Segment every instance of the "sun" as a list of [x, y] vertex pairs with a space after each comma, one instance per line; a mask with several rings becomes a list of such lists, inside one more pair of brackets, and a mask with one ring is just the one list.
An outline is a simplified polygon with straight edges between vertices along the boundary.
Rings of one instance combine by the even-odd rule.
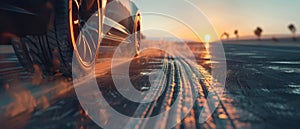
[[210, 42], [211, 38], [212, 37], [208, 34], [206, 35], [205, 35], [204, 39], [205, 37], [205, 42], [208, 42], [206, 43]]

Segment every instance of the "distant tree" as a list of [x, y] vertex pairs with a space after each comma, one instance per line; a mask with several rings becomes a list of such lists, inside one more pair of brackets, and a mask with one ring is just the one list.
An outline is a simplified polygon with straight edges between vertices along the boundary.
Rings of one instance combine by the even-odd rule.
[[221, 35], [221, 39], [223, 39], [225, 36], [228, 40], [230, 36], [227, 32], [226, 32], [225, 32]]
[[235, 34], [237, 39], [239, 38], [239, 36], [238, 32], [239, 34], [238, 30], [235, 30], [234, 33]]
[[296, 40], [295, 34], [296, 32], [296, 27], [292, 24], [291, 23], [288, 27], [288, 29], [292, 32], [293, 36], [293, 40], [297, 41]]
[[263, 30], [259, 27], [258, 26], [254, 32], [254, 33], [258, 38], [259, 41], [262, 34]]

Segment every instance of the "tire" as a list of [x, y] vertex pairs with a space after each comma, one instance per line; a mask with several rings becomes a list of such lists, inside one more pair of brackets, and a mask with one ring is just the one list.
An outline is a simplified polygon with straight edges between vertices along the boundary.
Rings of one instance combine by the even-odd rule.
[[39, 66], [45, 76], [49, 76], [59, 71], [59, 67], [55, 60], [57, 55], [57, 51], [55, 54], [55, 50], [57, 47], [57, 43], [56, 32], [53, 27], [49, 27], [49, 28], [46, 34], [36, 35], [27, 35], [29, 36], [22, 37], [20, 42], [14, 42], [12, 43], [14, 50], [15, 48], [15, 53], [19, 60], [21, 64], [27, 71], [32, 72], [33, 72], [33, 65], [35, 64]]
[[29, 50], [29, 54], [31, 58], [32, 62], [32, 64], [35, 64], [39, 66], [42, 70], [44, 75], [49, 76], [53, 75], [54, 73], [59, 71], [59, 66], [55, 66], [54, 61], [56, 44], [55, 31], [53, 30], [49, 30], [46, 35], [28, 36], [27, 36], [21, 40], [27, 45], [27, 46]]
[[46, 35], [34, 36], [27, 36], [20, 39], [16, 38], [12, 40], [12, 45], [14, 49], [16, 55], [20, 63], [26, 71], [30, 72], [34, 72], [33, 65], [35, 64], [39, 66], [42, 70], [43, 74], [47, 76], [50, 75], [54, 74], [57, 70], [53, 65], [53, 59], [55, 44], [54, 32], [51, 29]]
[[[50, 76], [54, 74], [59, 71], [60, 68], [57, 57], [59, 52], [56, 51], [57, 47], [58, 47], [57, 43], [56, 32], [54, 28], [52, 27], [55, 25], [51, 24], [53, 25], [49, 25], [48, 30], [45, 34], [37, 35], [30, 35], [23, 37], [22, 37], [20, 42], [13, 42], [12, 44], [15, 50], [15, 53], [19, 60], [21, 64], [27, 71], [32, 72], [33, 72], [33, 65], [38, 65], [41, 69], [44, 75], [46, 76]], [[54, 8], [49, 8], [49, 12], [50, 11], [54, 12]]]
[[[75, 32], [83, 32], [84, 26], [78, 25], [82, 27], [80, 28], [74, 28], [73, 13], [77, 11], [72, 11], [77, 9], [74, 6], [74, 1], [72, 0], [57, 0], [56, 6], [55, 11], [56, 9], [55, 22], [55, 28], [57, 40], [57, 46], [59, 50], [59, 55], [61, 63], [61, 70], [64, 74], [68, 76], [72, 76], [72, 65], [76, 65], [76, 69], [83, 71], [89, 70], [91, 69], [94, 62], [97, 57], [97, 53], [99, 52], [100, 42], [96, 42], [96, 46], [94, 51], [90, 51], [94, 52], [91, 56], [91, 60], [85, 62], [84, 57], [83, 58], [80, 52], [79, 54], [79, 49], [82, 49], [82, 46], [77, 46], [77, 42], [80, 42], [80, 40], [76, 40], [78, 36], [87, 36], [85, 35], [80, 35], [80, 33], [76, 36]], [[90, 17], [85, 16], [86, 12], [82, 13], [81, 12], [77, 12], [80, 17], [80, 15], [84, 18], [85, 24], [89, 24], [89, 18], [93, 16], [95, 11], [99, 10], [98, 15], [98, 19], [99, 18], [97, 22], [101, 22], [101, 24], [98, 23], [98, 27], [93, 29], [99, 30], [97, 35], [99, 39], [101, 37], [102, 27], [102, 19], [103, 17], [102, 12], [100, 8], [100, 1], [102, 0], [95, 0], [94, 2], [96, 3], [97, 9], [90, 11], [90, 10], [87, 12], [92, 12]], [[90, 48], [92, 44], [92, 43], [88, 42], [87, 44]], [[78, 18], [80, 24], [83, 22], [79, 20], [81, 18]], [[99, 41], [97, 38], [95, 41]], [[86, 5], [80, 5], [83, 6], [88, 6]], [[73, 55], [74, 57], [75, 60], [73, 60]]]
[[21, 39], [17, 38], [15, 38], [11, 40], [11, 44], [15, 52], [15, 54], [17, 57], [21, 65], [26, 71], [33, 72], [33, 64], [31, 59], [29, 55], [28, 49], [27, 48], [23, 42], [21, 42]]
[[66, 76], [72, 77], [72, 65], [73, 49], [74, 51], [72, 44], [70, 40], [69, 33], [68, 16], [69, 18], [68, 11], [68, 0], [57, 0], [55, 4], [55, 18], [54, 22], [55, 26], [54, 27], [56, 34], [57, 41], [56, 39], [56, 45], [59, 51], [59, 57], [61, 64], [60, 71]]
[[127, 42], [131, 42], [128, 44], [120, 44], [118, 45], [118, 49], [114, 50], [115, 53], [112, 54], [115, 55], [113, 54], [120, 55], [124, 55], [122, 56], [116, 56], [119, 58], [123, 58], [123, 57], [127, 58], [132, 56], [137, 57], [140, 55], [141, 41], [142, 37], [141, 32], [141, 26], [140, 15], [138, 11], [135, 18], [135, 20], [132, 20], [132, 17], [131, 17], [129, 22], [126, 22], [130, 24], [125, 26], [129, 26], [133, 25], [131, 34], [126, 38]]
[[[52, 14], [53, 18], [50, 22], [49, 28], [47, 33], [42, 35], [27, 36], [22, 38], [22, 42], [26, 44], [25, 45], [19, 42], [12, 43], [14, 48], [22, 66], [29, 71], [33, 71], [33, 64], [40, 66], [43, 71], [44, 75], [53, 75], [54, 73], [59, 71], [68, 77], [72, 77], [72, 64], [74, 48], [74, 44], [71, 39], [71, 34], [69, 22], [69, 4], [71, 0], [51, 0], [52, 6]], [[86, 66], [80, 65], [80, 68], [86, 68], [91, 66]], [[81, 59], [76, 61], [82, 64]]]

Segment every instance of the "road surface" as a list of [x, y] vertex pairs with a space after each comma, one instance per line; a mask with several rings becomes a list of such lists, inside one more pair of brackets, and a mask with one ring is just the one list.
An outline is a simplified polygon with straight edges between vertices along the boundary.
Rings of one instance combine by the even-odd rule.
[[[220, 102], [215, 110], [206, 122], [200, 123], [199, 117], [204, 107], [204, 103], [208, 94], [214, 92], [208, 82], [211, 77], [209, 73], [212, 68], [212, 63], [218, 63], [209, 60], [208, 52], [204, 49], [203, 45], [192, 43], [188, 45], [196, 56], [197, 65], [193, 65], [186, 61], [159, 50], [148, 50], [143, 52], [140, 56], [133, 59], [130, 64], [129, 70], [130, 80], [135, 88], [140, 91], [146, 91], [150, 89], [153, 83], [148, 79], [160, 75], [161, 81], [157, 83], [165, 89], [158, 88], [157, 91], [161, 90], [162, 94], [159, 96], [154, 91], [152, 97], [159, 97], [155, 101], [148, 103], [135, 103], [126, 99], [118, 92], [114, 84], [111, 74], [111, 62], [110, 58], [102, 58], [97, 61], [96, 68], [96, 78], [99, 88], [107, 102], [117, 111], [127, 116], [145, 118], [154, 116], [167, 111], [174, 106], [177, 110], [166, 115], [156, 122], [146, 121], [132, 121], [125, 124], [124, 128], [166, 128], [170, 122], [179, 121], [174, 128], [205, 128], [212, 129], [216, 128], [220, 129], [225, 128], [298, 128], [297, 121], [300, 120], [299, 102], [300, 96], [300, 82], [299, 78], [300, 72], [300, 47], [271, 45], [266, 46], [254, 44], [224, 44], [227, 64], [227, 81], [223, 95], [216, 95], [215, 98]], [[50, 77], [42, 78], [39, 70], [32, 74], [24, 71], [18, 62], [14, 54], [5, 49], [0, 56], [0, 64], [1, 68], [0, 73], [0, 100], [0, 125], [8, 129], [13, 128], [40, 129], [62, 129], [66, 128], [91, 129], [101, 128], [89, 118], [90, 112], [83, 110], [77, 98], [73, 85], [75, 85], [71, 78], [62, 77], [59, 73]], [[103, 112], [100, 115], [103, 124], [107, 124], [112, 121], [108, 121], [110, 114]], [[191, 111], [185, 110], [189, 102], [193, 104]], [[114, 67], [121, 67], [125, 61]], [[156, 70], [162, 70], [161, 74], [157, 74]], [[117, 77], [121, 78], [125, 75], [121, 74]], [[184, 114], [188, 115], [180, 121]], [[79, 80], [76, 82], [83, 82], [86, 80]]]

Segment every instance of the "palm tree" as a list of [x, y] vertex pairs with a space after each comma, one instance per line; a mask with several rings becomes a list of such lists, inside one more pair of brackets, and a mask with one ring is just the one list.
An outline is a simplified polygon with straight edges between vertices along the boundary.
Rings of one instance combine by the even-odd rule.
[[295, 32], [296, 34], [296, 27], [292, 24], [291, 23], [288, 27], [288, 29], [292, 32], [293, 36], [293, 40], [296, 41]]
[[234, 33], [235, 34], [237, 39], [239, 38], [238, 30], [235, 30]]
[[260, 40], [261, 35], [263, 31], [260, 27], [257, 27], [255, 31], [254, 30], [254, 34], [258, 37], [258, 40]]
[[227, 39], [228, 40], [230, 36], [227, 32], [225, 32], [221, 35], [221, 39], [223, 39], [223, 37], [226, 37]]

